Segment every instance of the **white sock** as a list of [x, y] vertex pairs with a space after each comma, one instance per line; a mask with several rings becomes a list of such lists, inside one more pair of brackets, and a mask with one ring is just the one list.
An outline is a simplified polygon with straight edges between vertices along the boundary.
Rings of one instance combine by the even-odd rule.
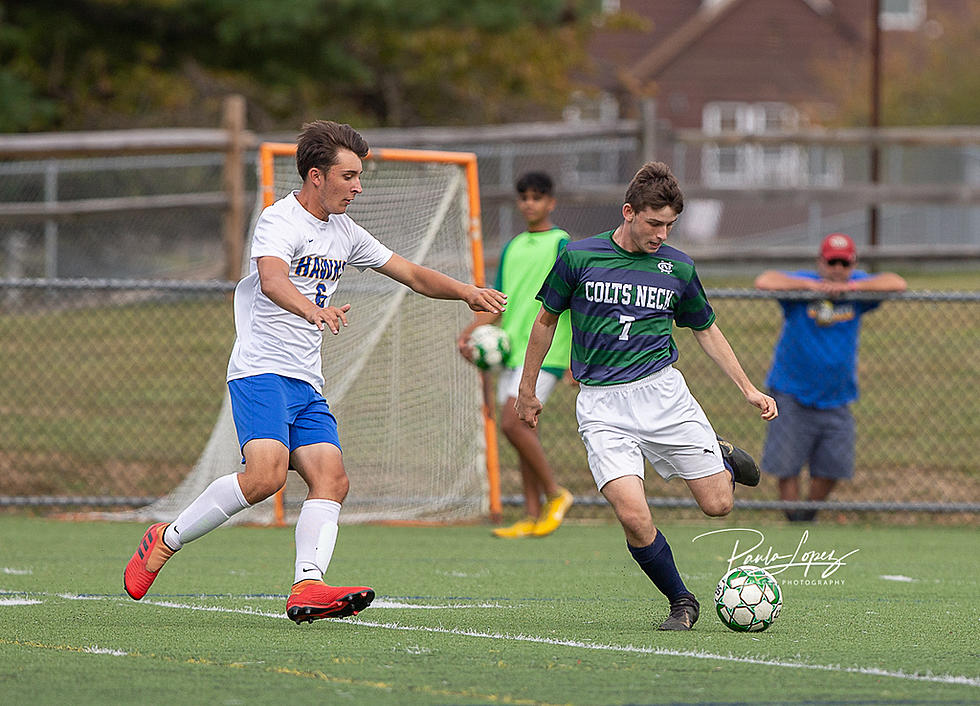
[[295, 530], [296, 554], [294, 583], [308, 579], [322, 580], [332, 557], [338, 531], [338, 523], [341, 504], [328, 499], [309, 499], [303, 503]]
[[188, 506], [178, 516], [166, 529], [162, 540], [173, 549], [180, 549], [184, 544], [200, 537], [224, 523], [233, 515], [251, 506], [243, 495], [238, 480], [238, 473], [233, 473], [216, 479]]

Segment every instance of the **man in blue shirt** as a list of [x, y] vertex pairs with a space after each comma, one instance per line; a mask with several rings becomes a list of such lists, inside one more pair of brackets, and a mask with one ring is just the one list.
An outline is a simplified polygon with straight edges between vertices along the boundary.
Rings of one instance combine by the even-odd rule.
[[[808, 500], [818, 501], [826, 499], [839, 480], [852, 478], [854, 467], [855, 427], [849, 405], [858, 398], [857, 365], [861, 316], [879, 305], [880, 301], [846, 299], [849, 292], [900, 292], [906, 289], [906, 281], [895, 273], [871, 274], [855, 269], [856, 249], [853, 240], [845, 234], [832, 233], [823, 240], [816, 269], [791, 272], [767, 271], [756, 277], [755, 288], [773, 291], [816, 291], [827, 295], [825, 300], [779, 300], [785, 319], [766, 382], [781, 414], [769, 426], [762, 458], [762, 470], [778, 478], [781, 500], [795, 501], [800, 499], [799, 475], [804, 465], [809, 466], [810, 482]], [[785, 513], [790, 521], [813, 521], [816, 510], [790, 510]]]

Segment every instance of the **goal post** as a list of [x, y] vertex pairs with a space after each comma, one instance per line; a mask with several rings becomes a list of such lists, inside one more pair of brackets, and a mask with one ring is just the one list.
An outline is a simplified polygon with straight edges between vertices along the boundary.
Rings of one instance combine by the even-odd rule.
[[[352, 482], [341, 518], [344, 523], [381, 521], [424, 522], [464, 521], [486, 516], [499, 520], [501, 504], [494, 401], [487, 374], [480, 374], [456, 352], [455, 335], [471, 321], [472, 313], [463, 303], [431, 300], [376, 272], [346, 269], [332, 300], [338, 305], [350, 304], [349, 325], [337, 336], [324, 336], [323, 353], [324, 396], [338, 420], [345, 467]], [[477, 162], [473, 153], [384, 148], [372, 150], [364, 161], [363, 190], [348, 209], [348, 214], [392, 250], [411, 261], [482, 286], [484, 273]], [[171, 519], [214, 479], [242, 468], [227, 392], [208, 444], [192, 471], [168, 496], [136, 512], [142, 519]], [[252, 226], [262, 209], [302, 185], [295, 164], [296, 144], [268, 142], [259, 147], [257, 204]], [[240, 523], [281, 524], [295, 520], [307, 486], [291, 471], [282, 492], [231, 519]]]

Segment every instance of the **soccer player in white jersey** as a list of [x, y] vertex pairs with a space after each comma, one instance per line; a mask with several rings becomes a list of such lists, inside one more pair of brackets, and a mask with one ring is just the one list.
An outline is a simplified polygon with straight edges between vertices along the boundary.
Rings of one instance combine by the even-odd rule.
[[304, 125], [295, 154], [303, 186], [264, 210], [255, 226], [249, 274], [236, 286], [234, 306], [237, 338], [230, 359], [227, 376], [235, 423], [246, 469], [216, 479], [170, 523], [156, 523], [147, 530], [124, 572], [124, 588], [133, 599], [142, 599], [165, 562], [185, 544], [214, 529], [235, 514], [273, 495], [284, 485], [289, 467], [295, 469], [310, 488], [295, 528], [296, 555], [293, 586], [286, 607], [288, 617], [298, 623], [321, 618], [350, 616], [370, 605], [375, 592], [366, 586], [330, 586], [323, 579], [335, 547], [340, 509], [349, 489], [335, 419], [322, 395], [321, 344], [325, 328], [336, 336], [346, 324], [350, 305], [333, 306], [330, 299], [346, 266], [373, 269], [432, 299], [462, 300], [474, 311], [496, 314], [504, 310], [507, 297], [498, 291], [465, 284], [449, 276], [411, 262], [392, 252], [344, 213], [361, 190], [362, 160], [368, 152], [368, 143], [350, 126], [324, 120]]
[[755, 486], [759, 481], [759, 469], [749, 454], [718, 437], [674, 363], [679, 355], [672, 334], [674, 324], [691, 329], [702, 350], [723, 370], [765, 421], [777, 417], [776, 401], [754, 387], [719, 327], [690, 257], [665, 243], [683, 208], [683, 197], [676, 179], [665, 163], [651, 161], [638, 171], [629, 185], [622, 207], [623, 222], [614, 230], [568, 244], [559, 256], [536, 297], [543, 303], [531, 331], [516, 406], [518, 416], [533, 428], [542, 409], [534, 385], [562, 312], [569, 309], [572, 331], [571, 371], [580, 386], [576, 406], [579, 429], [597, 487], [612, 506], [625, 532], [629, 553], [670, 603], [670, 615], [659, 630], [689, 630], [699, 617], [699, 602], [682, 582], [666, 539], [653, 523], [644, 488], [644, 457], [662, 478], [682, 477], [704, 514], [723, 517], [733, 508], [733, 481]]

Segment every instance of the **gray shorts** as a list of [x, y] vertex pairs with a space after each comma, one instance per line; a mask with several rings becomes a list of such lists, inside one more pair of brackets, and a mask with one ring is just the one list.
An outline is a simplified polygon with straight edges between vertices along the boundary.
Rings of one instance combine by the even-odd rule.
[[856, 435], [854, 418], [848, 405], [827, 409], [818, 409], [802, 405], [793, 397], [784, 393], [772, 392], [780, 415], [770, 422], [762, 454], [762, 471], [778, 478], [794, 477], [800, 473], [804, 465], [809, 465], [810, 476], [832, 479], [850, 479], [854, 472], [855, 448]]

